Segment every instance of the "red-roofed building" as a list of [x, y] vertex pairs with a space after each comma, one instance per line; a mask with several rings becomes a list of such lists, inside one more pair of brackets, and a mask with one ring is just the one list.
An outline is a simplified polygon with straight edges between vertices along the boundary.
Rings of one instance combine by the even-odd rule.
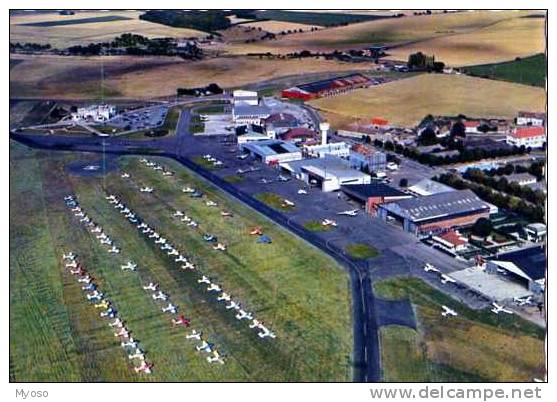
[[519, 111], [515, 124], [520, 125], [543, 126], [545, 121], [546, 117], [545, 113]]
[[546, 140], [545, 127], [541, 126], [520, 126], [512, 129], [507, 135], [506, 142], [511, 145], [519, 146], [523, 146], [533, 148], [542, 148]]
[[478, 133], [478, 127], [479, 127], [481, 123], [479, 121], [473, 120], [467, 120], [463, 122], [465, 128], [465, 132], [468, 133]]
[[284, 133], [279, 135], [280, 139], [284, 141], [293, 142], [297, 144], [313, 145], [319, 143], [319, 137], [318, 133], [312, 130], [305, 128], [301, 127], [297, 127], [291, 129]]
[[451, 230], [439, 235], [433, 236], [433, 240], [440, 245], [445, 248], [453, 252], [458, 252], [466, 249], [468, 244], [468, 240], [457, 232], [453, 230]]

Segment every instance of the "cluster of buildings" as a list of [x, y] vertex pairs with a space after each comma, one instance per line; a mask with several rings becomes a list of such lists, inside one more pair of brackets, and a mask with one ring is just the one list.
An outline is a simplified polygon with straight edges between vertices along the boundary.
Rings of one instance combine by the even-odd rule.
[[75, 121], [96, 122], [105, 122], [116, 116], [116, 107], [111, 105], [101, 104], [103, 105], [93, 105], [85, 107], [78, 108], [76, 112], [71, 113], [71, 119]]
[[506, 139], [507, 144], [517, 146], [523, 146], [527, 148], [542, 148], [546, 142], [546, 130], [545, 123], [546, 117], [545, 113], [525, 112], [519, 112], [516, 121], [516, 126], [511, 128], [507, 134]]

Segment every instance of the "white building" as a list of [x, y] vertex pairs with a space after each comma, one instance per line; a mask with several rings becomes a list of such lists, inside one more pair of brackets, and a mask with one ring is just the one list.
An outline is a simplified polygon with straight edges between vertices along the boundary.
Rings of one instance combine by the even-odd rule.
[[330, 143], [323, 145], [321, 144], [304, 146], [303, 148], [306, 152], [308, 156], [322, 158], [328, 155], [337, 157], [346, 158], [350, 155], [350, 146], [344, 142], [339, 142], [337, 143]]
[[270, 117], [270, 111], [268, 107], [264, 105], [238, 104], [240, 105], [234, 105], [233, 110], [233, 120], [236, 126], [243, 125], [247, 125], [252, 124], [261, 126], [266, 118]]
[[239, 105], [250, 105], [255, 106], [259, 104], [258, 93], [254, 91], [238, 90], [234, 90], [233, 93], [233, 100], [234, 106]]
[[300, 149], [293, 144], [278, 140], [260, 140], [256, 141], [246, 142], [240, 145], [240, 150], [249, 153], [257, 159], [267, 164], [274, 164], [283, 162], [296, 161], [302, 159], [302, 154]]
[[535, 184], [537, 181], [536, 177], [528, 173], [516, 173], [518, 174], [514, 174], [505, 176], [508, 182], [515, 182], [521, 186], [525, 186], [533, 184]]
[[545, 113], [527, 112], [520, 111], [522, 112], [518, 112], [518, 115], [516, 119], [516, 124], [519, 125], [542, 126], [544, 125], [546, 117]]
[[71, 114], [72, 120], [77, 121], [84, 121], [105, 122], [109, 120], [116, 115], [116, 108], [111, 105], [93, 105], [86, 107], [78, 108], [76, 112]]
[[535, 242], [539, 242], [544, 241], [547, 235], [547, 226], [542, 223], [533, 223], [525, 226], [524, 229], [529, 240]]
[[364, 184], [371, 184], [371, 176], [349, 167], [347, 161], [341, 159], [333, 156], [326, 155], [322, 158], [315, 158], [283, 163], [280, 164], [281, 168], [288, 171], [297, 178], [310, 184], [314, 184], [320, 187], [325, 192], [329, 192], [339, 190], [343, 185]]
[[541, 148], [546, 141], [546, 137], [545, 128], [542, 126], [522, 126], [511, 129], [507, 135], [506, 142], [510, 145], [519, 146], [524, 146], [527, 148]]

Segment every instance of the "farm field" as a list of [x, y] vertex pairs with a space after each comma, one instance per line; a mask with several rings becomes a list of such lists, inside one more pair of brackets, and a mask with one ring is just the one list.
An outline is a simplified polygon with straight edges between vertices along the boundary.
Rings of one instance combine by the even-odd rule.
[[[406, 327], [392, 326], [382, 327], [380, 333], [381, 338], [384, 379], [388, 381], [413, 381], [458, 382], [472, 381], [489, 382], [530, 382], [534, 378], [544, 378], [544, 330], [515, 316], [496, 315], [487, 310], [476, 311], [468, 308], [429, 286], [420, 280], [411, 278], [399, 278], [374, 283], [376, 296], [391, 299], [400, 299], [409, 297], [417, 314], [418, 331]], [[460, 313], [458, 317], [445, 318], [441, 316], [442, 304]]]
[[537, 55], [508, 62], [471, 66], [464, 69], [467, 74], [493, 79], [496, 79], [545, 88], [546, 80], [546, 58], [544, 54]]
[[358, 121], [368, 121], [375, 117], [386, 118], [392, 125], [403, 126], [414, 126], [428, 114], [455, 116], [461, 114], [477, 118], [497, 117], [514, 118], [519, 110], [545, 111], [546, 95], [543, 89], [529, 86], [460, 75], [422, 74], [412, 77], [364, 89], [358, 89], [347, 94], [310, 101], [311, 105], [323, 112], [333, 125], [337, 127], [347, 123]]
[[[344, 50], [364, 47], [371, 44], [403, 44], [407, 42], [417, 42], [411, 46], [419, 47], [422, 42], [435, 38], [449, 38], [455, 35], [472, 34], [478, 30], [479, 39], [485, 38], [494, 41], [491, 48], [497, 50], [493, 57], [500, 57], [498, 53], [503, 52], [526, 56], [536, 52], [530, 49], [538, 47], [539, 36], [543, 34], [543, 18], [526, 18], [519, 22], [520, 17], [531, 15], [531, 11], [504, 11], [500, 12], [473, 11], [445, 14], [441, 13], [419, 16], [409, 16], [401, 18], [388, 18], [310, 32], [294, 34], [272, 41], [230, 45], [226, 50], [230, 53], [241, 54], [249, 52], [287, 53], [301, 50], [320, 51]], [[495, 34], [510, 38], [514, 35], [511, 31], [513, 27], [529, 27], [520, 31], [518, 41], [513, 42], [506, 39], [494, 40], [488, 27], [495, 26], [498, 22], [509, 21], [495, 29]], [[468, 62], [464, 57], [473, 57], [473, 63], [477, 58], [474, 53], [464, 47], [453, 50], [456, 55], [462, 54], [461, 60]], [[394, 54], [399, 49], [391, 49], [390, 53]], [[486, 29], [488, 34], [480, 35]], [[500, 51], [496, 46], [504, 46]], [[528, 40], [530, 34], [535, 35]], [[435, 48], [436, 57], [438, 52]]]
[[[57, 13], [43, 14], [19, 14], [10, 16], [10, 42], [28, 42], [45, 44], [49, 43], [54, 47], [62, 48], [74, 45], [105, 41], [110, 40], [124, 33], [130, 33], [139, 34], [150, 38], [159, 37], [197, 37], [206, 36], [203, 32], [190, 29], [175, 28], [149, 22], [137, 18], [142, 12], [136, 11], [114, 10], [116, 11], [102, 11], [78, 12], [74, 15], [62, 16]], [[101, 19], [97, 22], [83, 23], [71, 23], [86, 18]], [[107, 21], [106, 18], [121, 17], [126, 19]], [[43, 24], [47, 24], [52, 26], [32, 26], [27, 24]], [[53, 24], [65, 24], [63, 25], [51, 25]]]
[[[109, 173], [106, 178], [71, 175], [64, 168], [75, 160], [98, 161], [99, 155], [46, 152], [31, 149], [10, 141], [11, 208], [10, 251], [10, 378], [14, 381], [347, 381], [351, 379], [351, 356], [352, 343], [348, 278], [342, 268], [329, 258], [198, 179], [177, 163], [162, 159], [158, 161], [178, 173], [170, 178], [140, 164], [137, 157], [123, 157], [117, 162], [132, 175], [132, 181], [121, 179], [119, 170]], [[151, 243], [146, 241], [104, 198], [106, 191], [116, 193], [147, 222], [159, 230], [192, 260], [206, 275], [215, 280], [264, 320], [277, 333], [277, 339], [268, 342], [261, 340], [245, 325], [241, 325], [199, 285], [193, 272], [181, 270]], [[60, 263], [60, 255], [72, 249], [97, 280], [100, 289], [108, 294], [156, 367], [150, 376], [140, 376], [133, 371], [110, 329], [84, 297], [75, 280]], [[155, 280], [192, 321], [192, 328], [201, 329], [225, 356], [226, 365], [210, 365], [194, 347], [195, 343], [184, 339], [184, 329], [171, 327], [168, 317], [140, 286]], [[66, 194], [76, 194], [82, 206], [122, 249], [121, 255], [112, 256], [69, 212], [62, 199]], [[194, 185], [235, 215], [231, 218], [221, 218], [218, 209], [206, 206], [203, 200], [189, 198], [179, 190], [184, 185]], [[187, 227], [170, 216], [179, 207], [201, 223], [199, 232]], [[200, 237], [203, 232], [213, 233], [229, 245], [226, 253], [215, 251]], [[263, 227], [274, 243], [258, 246], [247, 231], [254, 225]], [[138, 272], [122, 272], [118, 267], [130, 259], [138, 264]], [[135, 185], [150, 185], [156, 189], [154, 194], [141, 194]], [[18, 180], [21, 171], [26, 171], [26, 180]], [[284, 249], [297, 250], [285, 256]]]
[[427, 54], [434, 54], [437, 60], [454, 67], [469, 65], [507, 61], [512, 60], [520, 56], [528, 56], [545, 51], [545, 18], [511, 18], [468, 32], [451, 34], [395, 48], [388, 51], [390, 58], [407, 61], [409, 54], [421, 51]]
[[317, 13], [310, 11], [268, 10], [263, 11], [257, 11], [256, 14], [258, 18], [266, 18], [275, 21], [296, 23], [313, 25], [316, 26], [330, 26], [342, 24], [350, 24], [369, 20], [373, 20], [383, 18], [383, 16], [376, 16], [372, 14], [342, 13], [337, 13], [333, 12], [327, 13]]
[[242, 24], [244, 26], [252, 27], [256, 28], [260, 28], [265, 31], [273, 33], [278, 33], [284, 31], [301, 29], [305, 31], [310, 29], [316, 25], [298, 23], [283, 21], [278, 21], [270, 20], [268, 21], [259, 21]]
[[13, 60], [23, 60], [11, 69], [10, 78], [10, 93], [12, 97], [67, 99], [101, 99], [100, 80], [101, 62], [104, 66], [104, 97], [146, 99], [161, 96], [175, 95], [177, 87], [193, 87], [204, 86], [214, 82], [225, 88], [232, 88], [254, 83], [259, 83], [279, 77], [324, 72], [335, 72], [376, 69], [376, 65], [369, 63], [360, 63], [356, 64], [324, 60], [270, 60], [254, 58], [214, 58], [196, 62], [189, 62], [174, 58], [157, 58], [149, 57], [135, 58], [127, 56], [106, 58], [94, 57], [89, 58], [54, 56], [31, 57], [19, 55], [11, 55]]

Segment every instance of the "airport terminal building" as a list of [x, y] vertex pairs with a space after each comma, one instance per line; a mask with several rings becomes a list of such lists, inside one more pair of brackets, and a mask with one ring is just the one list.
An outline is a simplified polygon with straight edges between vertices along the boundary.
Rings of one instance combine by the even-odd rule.
[[440, 233], [448, 229], [472, 225], [480, 218], [489, 218], [491, 208], [489, 204], [482, 200], [472, 190], [459, 190], [393, 202], [379, 205], [378, 210], [378, 216], [386, 221], [400, 223], [404, 230], [421, 236]]

